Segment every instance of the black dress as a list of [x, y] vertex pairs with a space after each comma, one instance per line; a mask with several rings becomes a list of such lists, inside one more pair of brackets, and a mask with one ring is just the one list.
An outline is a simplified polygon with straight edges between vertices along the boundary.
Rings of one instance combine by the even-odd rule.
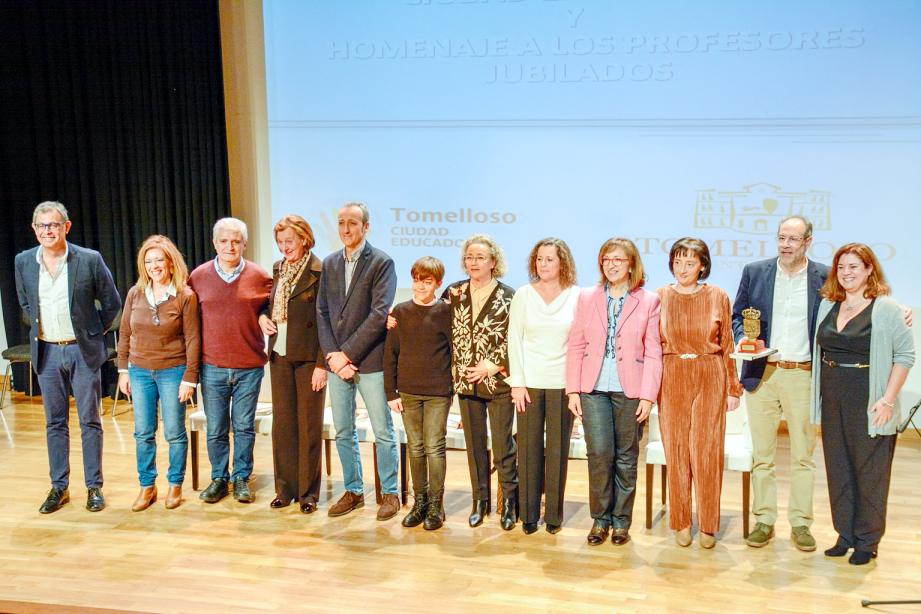
[[833, 525], [839, 536], [839, 544], [861, 551], [875, 552], [885, 529], [886, 510], [892, 462], [895, 446], [895, 435], [869, 437], [869, 367], [844, 367], [839, 365], [869, 365], [873, 302], [848, 322], [841, 331], [837, 331], [837, 320], [841, 303], [836, 303], [818, 328], [817, 337], [821, 353], [821, 428]]

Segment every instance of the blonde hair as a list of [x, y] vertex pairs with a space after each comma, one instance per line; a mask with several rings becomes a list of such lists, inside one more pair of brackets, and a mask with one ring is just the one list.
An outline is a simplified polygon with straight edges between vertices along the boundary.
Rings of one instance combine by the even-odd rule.
[[168, 237], [161, 235], [152, 235], [145, 240], [139, 249], [137, 259], [138, 276], [137, 287], [144, 291], [151, 283], [145, 264], [146, 254], [151, 249], [160, 249], [164, 254], [170, 266], [171, 272], [171, 280], [177, 291], [182, 292], [186, 286], [189, 274], [187, 266], [181, 253], [175, 245]]
[[492, 274], [494, 278], [499, 278], [505, 275], [507, 271], [506, 259], [503, 251], [495, 241], [488, 234], [474, 234], [467, 239], [462, 246], [461, 255], [461, 269], [466, 272], [466, 267], [465, 258], [467, 250], [472, 244], [478, 244], [487, 247], [495, 264]]
[[314, 234], [310, 225], [303, 217], [295, 214], [287, 214], [280, 219], [274, 226], [273, 230], [276, 240], [278, 233], [291, 228], [299, 238], [304, 241], [306, 250], [311, 250], [315, 245], [315, 241]]

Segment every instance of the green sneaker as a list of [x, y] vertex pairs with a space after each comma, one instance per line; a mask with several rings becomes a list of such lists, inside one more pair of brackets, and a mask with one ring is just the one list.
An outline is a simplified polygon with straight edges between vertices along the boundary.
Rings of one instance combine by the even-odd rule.
[[797, 549], [806, 552], [813, 552], [816, 548], [816, 542], [814, 538], [811, 534], [807, 526], [800, 526], [796, 527], [793, 527], [791, 533], [791, 539]]
[[758, 522], [753, 530], [744, 541], [750, 547], [758, 548], [765, 547], [773, 537], [774, 533], [773, 526]]

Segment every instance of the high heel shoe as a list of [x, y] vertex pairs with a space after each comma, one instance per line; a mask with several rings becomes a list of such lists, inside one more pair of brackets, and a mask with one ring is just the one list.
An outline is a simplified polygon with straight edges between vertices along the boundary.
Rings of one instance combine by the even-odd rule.
[[166, 509], [174, 509], [180, 506], [182, 501], [182, 486], [178, 485], [170, 484], [165, 505]]
[[877, 558], [877, 552], [855, 550], [847, 562], [852, 565], [863, 565], [868, 564], [871, 560]]
[[503, 530], [508, 531], [513, 529], [519, 518], [519, 511], [517, 495], [508, 495], [503, 502], [503, 506], [500, 523]]
[[131, 508], [131, 511], [136, 512], [145, 510], [157, 500], [157, 489], [155, 485], [152, 486], [142, 487], [138, 495]]

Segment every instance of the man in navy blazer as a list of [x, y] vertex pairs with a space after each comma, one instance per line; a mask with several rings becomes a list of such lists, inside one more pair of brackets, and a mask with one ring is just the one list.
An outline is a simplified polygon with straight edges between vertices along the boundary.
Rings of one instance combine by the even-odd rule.
[[392, 519], [400, 510], [397, 480], [398, 461], [395, 434], [383, 382], [383, 351], [386, 334], [386, 319], [394, 299], [396, 288], [396, 272], [391, 258], [365, 241], [369, 226], [368, 208], [363, 203], [346, 203], [338, 213], [338, 231], [345, 248], [331, 254], [324, 259], [317, 303], [317, 321], [319, 341], [330, 372], [328, 384], [336, 436], [336, 444], [344, 475], [345, 493], [328, 511], [329, 516], [341, 516], [364, 505], [361, 459], [355, 427], [356, 391], [361, 393], [369, 414], [376, 442], [377, 461], [383, 497], [377, 516], [378, 520]]
[[86, 509], [100, 512], [106, 505], [101, 491], [103, 480], [101, 467], [103, 434], [99, 410], [101, 395], [101, 367], [108, 358], [104, 335], [119, 313], [121, 301], [109, 270], [98, 252], [74, 245], [65, 240], [71, 226], [66, 208], [60, 202], [42, 202], [34, 209], [32, 226], [40, 245], [17, 255], [15, 261], [15, 279], [19, 303], [31, 321], [30, 338], [32, 367], [38, 375], [46, 418], [46, 434], [52, 487], [39, 512], [52, 513], [69, 501], [69, 393], [75, 398], [81, 429], [85, 483], [88, 489]]
[[747, 392], [746, 400], [753, 445], [753, 510], [757, 523], [745, 542], [751, 547], [763, 547], [773, 536], [777, 513], [777, 496], [775, 474], [775, 455], [781, 414], [785, 418], [790, 441], [791, 483], [788, 516], [793, 544], [802, 551], [814, 551], [816, 546], [809, 529], [813, 520], [813, 497], [815, 466], [813, 456], [816, 440], [816, 431], [810, 420], [811, 356], [821, 289], [829, 273], [828, 266], [808, 260], [806, 254], [813, 240], [812, 224], [803, 216], [789, 216], [780, 223], [777, 237], [778, 257], [745, 265], [733, 309], [733, 329], [736, 343], [744, 337], [742, 312], [749, 307], [760, 310], [760, 339], [778, 352], [764, 359], [743, 362], [741, 380]]

